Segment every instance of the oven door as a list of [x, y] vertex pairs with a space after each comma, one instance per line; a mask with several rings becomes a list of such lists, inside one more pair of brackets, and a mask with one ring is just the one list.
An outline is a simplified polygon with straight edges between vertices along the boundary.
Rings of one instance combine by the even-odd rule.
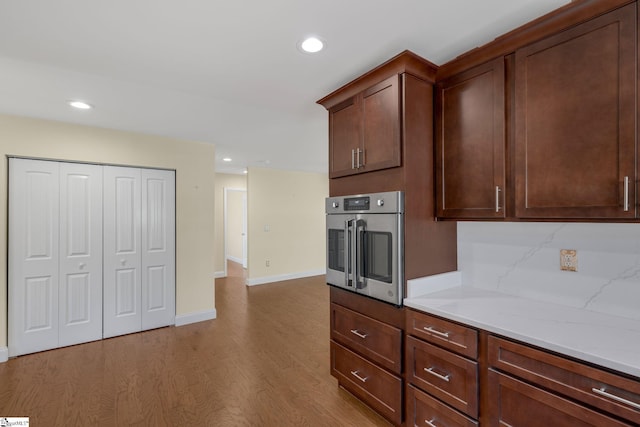
[[354, 238], [356, 263], [354, 279], [357, 292], [400, 306], [403, 298], [403, 260], [403, 238], [404, 226], [402, 214], [362, 214], [357, 216], [355, 223], [355, 234]]
[[327, 232], [327, 265], [326, 280], [329, 284], [354, 291], [355, 287], [353, 264], [355, 257], [355, 246], [353, 245], [355, 236], [354, 227], [356, 220], [355, 215], [345, 214], [332, 214], [326, 216]]

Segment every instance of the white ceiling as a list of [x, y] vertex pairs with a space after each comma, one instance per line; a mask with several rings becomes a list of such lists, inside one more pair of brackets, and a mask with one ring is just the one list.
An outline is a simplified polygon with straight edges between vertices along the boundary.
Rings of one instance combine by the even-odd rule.
[[[407, 48], [439, 65], [514, 28], [564, 4], [567, 0], [272, 0], [4, 0], [0, 2], [0, 112], [215, 143], [217, 171], [234, 173], [253, 166], [317, 172], [327, 172], [327, 113], [315, 101]], [[326, 40], [326, 50], [314, 55], [301, 53], [296, 46], [303, 37], [313, 34]], [[70, 99], [82, 99], [96, 106], [92, 111], [74, 111], [65, 102]], [[220, 160], [227, 155], [234, 160], [227, 165]]]

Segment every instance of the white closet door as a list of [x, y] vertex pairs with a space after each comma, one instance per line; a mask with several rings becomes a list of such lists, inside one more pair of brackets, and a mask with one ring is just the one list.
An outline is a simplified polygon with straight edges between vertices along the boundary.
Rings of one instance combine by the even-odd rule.
[[142, 173], [142, 330], [170, 325], [175, 323], [175, 171], [143, 169]]
[[141, 208], [140, 204], [141, 198], [140, 169], [105, 166], [103, 172], [104, 181], [103, 212], [104, 260], [103, 269], [103, 338], [141, 331]]
[[58, 347], [58, 280], [59, 262], [58, 255], [59, 233], [59, 164], [54, 162], [40, 161], [11, 158], [9, 162], [9, 279], [8, 288], [9, 310], [9, 355], [14, 356]]
[[69, 163], [60, 163], [60, 248], [59, 339], [59, 346], [63, 346], [102, 339], [102, 167], [97, 165]]

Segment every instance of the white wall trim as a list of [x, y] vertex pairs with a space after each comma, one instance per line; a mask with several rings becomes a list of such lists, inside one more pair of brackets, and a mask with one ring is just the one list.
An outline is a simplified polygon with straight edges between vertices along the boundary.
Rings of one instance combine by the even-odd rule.
[[309, 277], [315, 276], [322, 275], [326, 274], [326, 269], [320, 269], [316, 270], [312, 270], [304, 272], [286, 274], [271, 276], [267, 276], [255, 278], [247, 279], [245, 284], [248, 286], [252, 286], [265, 284], [287, 280]]
[[227, 260], [241, 264], [243, 263], [243, 259], [241, 258], [236, 257], [232, 256], [227, 256]]
[[217, 315], [215, 307], [214, 309], [180, 315], [176, 315], [175, 320], [175, 326], [182, 326], [203, 321], [211, 320], [216, 319]]
[[218, 271], [214, 273], [214, 278], [223, 278], [227, 276], [226, 272], [224, 271]]
[[0, 363], [3, 363], [8, 361], [8, 347], [0, 347]]

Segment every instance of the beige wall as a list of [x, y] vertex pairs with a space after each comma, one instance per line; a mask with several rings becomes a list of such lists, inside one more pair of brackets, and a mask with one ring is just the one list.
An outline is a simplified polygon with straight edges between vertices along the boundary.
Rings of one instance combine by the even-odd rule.
[[[214, 214], [215, 153], [213, 145], [103, 129], [41, 120], [0, 115], [0, 148], [3, 156], [19, 156], [172, 169], [176, 171], [176, 315], [213, 311], [215, 306], [214, 295]], [[0, 191], [4, 193], [0, 200], [0, 239], [0, 347], [7, 345], [7, 282], [7, 173], [8, 162], [6, 158], [0, 162]]]
[[216, 202], [215, 219], [215, 251], [216, 255], [215, 262], [215, 271], [217, 277], [222, 277], [225, 271], [224, 246], [224, 188], [243, 189], [247, 189], [247, 179], [246, 175], [215, 173], [215, 198]]
[[[328, 194], [328, 174], [282, 171], [259, 168], [250, 168], [247, 181], [248, 197], [248, 284], [256, 284], [289, 278], [323, 273], [326, 265], [325, 244], [325, 226], [324, 201]], [[267, 259], [270, 263], [270, 267], [266, 267]], [[267, 225], [270, 231], [264, 230]]]

